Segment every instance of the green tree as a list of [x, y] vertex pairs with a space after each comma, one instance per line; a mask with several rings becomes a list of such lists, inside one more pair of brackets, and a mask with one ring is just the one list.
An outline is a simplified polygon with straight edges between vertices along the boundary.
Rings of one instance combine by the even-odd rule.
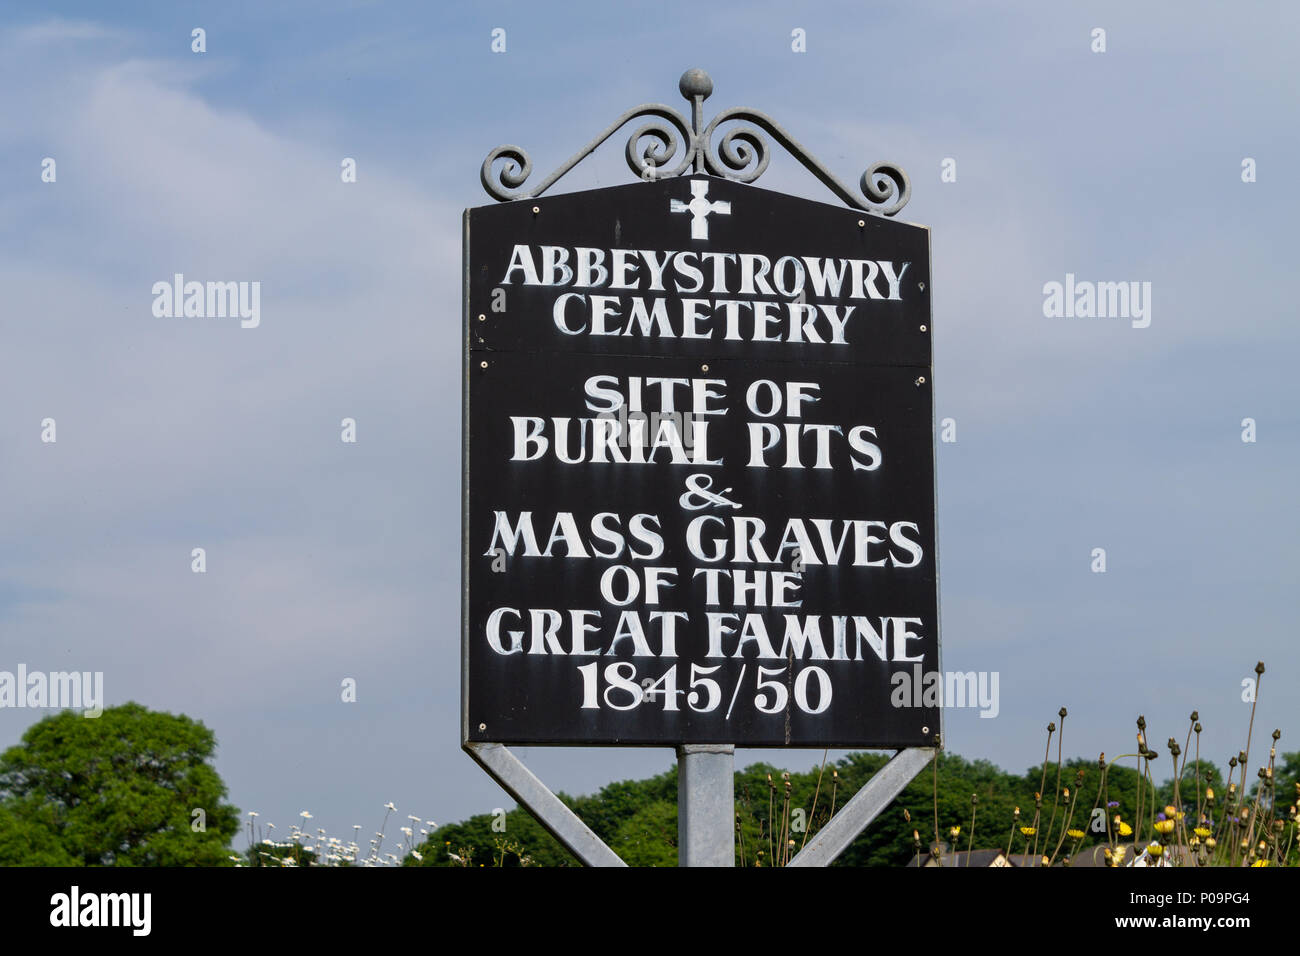
[[27, 728], [21, 743], [0, 754], [0, 865], [82, 865], [171, 866], [228, 864], [229, 843], [239, 828], [238, 809], [223, 802], [227, 790], [210, 761], [217, 745], [212, 731], [187, 717], [151, 711], [138, 704], [129, 703], [105, 710], [99, 718], [86, 718], [69, 710], [52, 715]]
[[674, 801], [658, 800], [642, 807], [620, 825], [608, 845], [630, 866], [676, 867], [678, 858], [677, 835], [678, 807]]
[[26, 819], [0, 802], [0, 865], [57, 866], [74, 866], [79, 864], [61, 846], [52, 828], [43, 822]]

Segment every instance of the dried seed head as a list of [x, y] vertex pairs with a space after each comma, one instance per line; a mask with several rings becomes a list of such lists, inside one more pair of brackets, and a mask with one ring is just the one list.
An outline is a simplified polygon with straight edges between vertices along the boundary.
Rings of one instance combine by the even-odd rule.
[[1262, 675], [1265, 671], [1265, 666], [1262, 661], [1257, 663], [1255, 669], [1256, 675]]
[[1067, 715], [1067, 709], [1062, 706], [1058, 712], [1058, 716], [1063, 720]]

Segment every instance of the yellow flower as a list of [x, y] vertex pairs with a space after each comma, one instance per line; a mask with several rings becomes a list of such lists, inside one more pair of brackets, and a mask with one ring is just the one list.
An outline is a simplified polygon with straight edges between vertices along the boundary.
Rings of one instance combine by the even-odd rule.
[[1120, 821], [1118, 832], [1121, 837], [1126, 837], [1131, 836], [1133, 832], [1132, 827], [1128, 824]]
[[1176, 808], [1171, 805], [1169, 805], [1164, 808], [1164, 812], [1167, 817], [1173, 817], [1177, 812]]
[[1082, 839], [1085, 835], [1084, 831], [1077, 829], [1071, 829], [1067, 831], [1067, 835], [1073, 839], [1077, 840]]
[[1164, 834], [1170, 833], [1175, 828], [1175, 822], [1172, 820], [1166, 820], [1162, 821], [1158, 821], [1154, 823], [1154, 829], [1158, 832]]
[[1266, 867], [1270, 865], [1268, 860], [1260, 859], [1251, 864], [1252, 867]]
[[1206, 793], [1207, 798], [1212, 799], [1214, 798], [1214, 792], [1212, 788], [1208, 787], [1207, 786]]
[[1147, 847], [1147, 852], [1154, 857], [1159, 857], [1163, 851], [1163, 847], [1158, 844], [1152, 844]]
[[953, 839], [957, 838], [961, 831], [961, 826], [954, 826], [950, 828], [950, 834]]
[[1208, 848], [1213, 848], [1217, 845], [1217, 841], [1212, 836], [1206, 839], [1206, 844]]
[[1020, 826], [1020, 832], [1025, 836], [1031, 836], [1035, 834], [1036, 830], [1034, 827], [1026, 826]]
[[1113, 852], [1113, 857], [1116, 862], [1120, 861], [1124, 858], [1126, 850], [1125, 846], [1118, 846]]
[[1205, 827], [1196, 827], [1193, 832], [1199, 837], [1203, 839], [1207, 838], [1211, 835], [1211, 831]]

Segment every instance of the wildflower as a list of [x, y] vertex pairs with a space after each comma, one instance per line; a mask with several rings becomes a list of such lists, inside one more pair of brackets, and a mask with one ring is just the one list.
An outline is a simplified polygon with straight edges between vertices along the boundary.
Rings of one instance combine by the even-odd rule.
[[1131, 836], [1133, 832], [1132, 828], [1128, 823], [1120, 822], [1118, 830], [1120, 837], [1126, 837]]
[[1037, 830], [1033, 827], [1027, 826], [1022, 826], [1018, 829], [1020, 829], [1021, 834], [1027, 837], [1035, 834]]
[[251, 817], [256, 817], [260, 815], [257, 812], [253, 811], [249, 811], [247, 815]]
[[304, 810], [299, 815], [304, 819], [313, 819], [312, 815], [308, 811]]
[[387, 810], [395, 812], [397, 809], [392, 802], [389, 802], [384, 805]]
[[1203, 839], [1210, 837], [1211, 832], [1207, 827], [1196, 827], [1193, 831], [1195, 835]]
[[417, 861], [423, 861], [423, 856], [417, 851], [412, 849], [411, 854]]
[[1212, 849], [1217, 845], [1217, 842], [1213, 836], [1206, 838], [1206, 846]]
[[1085, 835], [1084, 830], [1074, 829], [1069, 829], [1066, 834], [1072, 839], [1077, 840], [1082, 839]]
[[1169, 805], [1164, 808], [1164, 812], [1165, 816], [1169, 817], [1173, 817], [1177, 812], [1176, 808], [1171, 805]]
[[1160, 857], [1163, 851], [1163, 847], [1160, 844], [1154, 843], [1147, 846], [1147, 852], [1154, 857]]
[[1176, 823], [1172, 820], [1161, 820], [1154, 823], [1154, 829], [1161, 834], [1169, 834], [1174, 828]]
[[954, 826], [950, 828], [950, 833], [951, 837], [955, 840], [961, 832], [961, 826]]
[[1119, 806], [1119, 801], [1108, 801], [1106, 806], [1109, 808], [1114, 808]]
[[1264, 859], [1258, 859], [1250, 865], [1253, 867], [1266, 867], [1270, 865], [1268, 860]]

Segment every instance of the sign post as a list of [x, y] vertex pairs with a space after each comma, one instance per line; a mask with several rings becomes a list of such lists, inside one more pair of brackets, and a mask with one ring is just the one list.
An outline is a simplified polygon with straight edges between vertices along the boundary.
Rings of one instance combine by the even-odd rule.
[[[734, 108], [702, 123], [711, 80], [694, 69], [679, 84], [693, 108], [690, 122], [670, 107], [650, 103], [628, 112], [538, 186], [526, 189], [532, 163], [519, 147], [499, 147], [483, 163], [482, 182], [499, 204], [465, 211], [462, 742], [474, 758], [586, 864], [617, 864], [618, 858], [509, 752], [507, 744], [674, 747], [680, 760], [679, 845], [682, 865], [734, 865], [734, 747], [874, 748], [900, 752], [791, 862], [813, 866], [833, 860], [942, 745], [940, 703], [893, 692], [899, 683], [939, 670], [928, 229], [892, 220], [910, 193], [905, 174], [885, 163], [867, 169], [857, 197], [764, 113]], [[641, 183], [539, 198], [557, 179], [625, 124], [639, 118], [625, 153]], [[830, 205], [751, 187], [771, 159], [762, 130], [783, 146], [851, 208]]]

